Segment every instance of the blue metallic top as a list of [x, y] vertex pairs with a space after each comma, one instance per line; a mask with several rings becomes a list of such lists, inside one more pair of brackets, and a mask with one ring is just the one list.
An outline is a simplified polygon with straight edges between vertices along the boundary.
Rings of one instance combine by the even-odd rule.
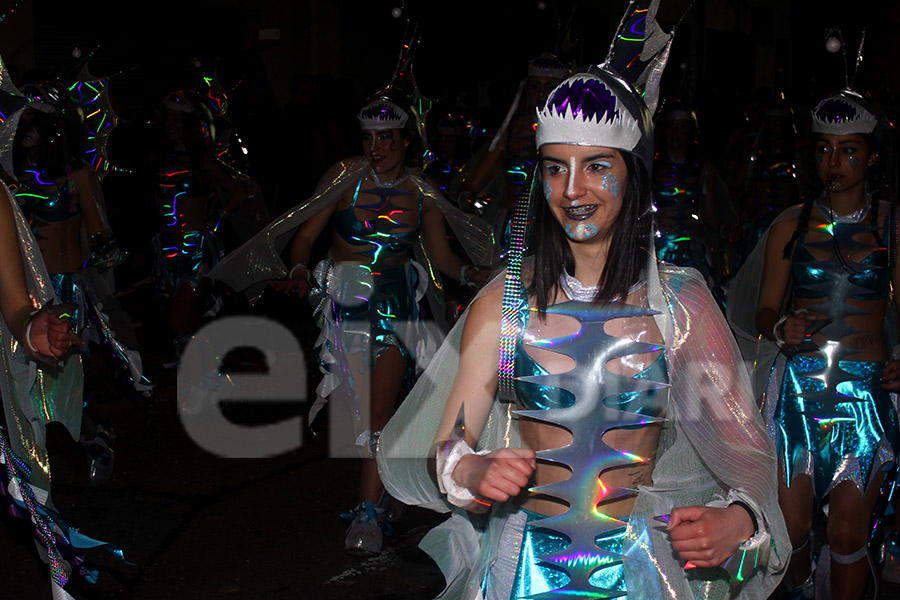
[[[421, 217], [424, 194], [419, 193], [416, 221], [415, 225], [399, 222], [394, 217], [395, 213], [407, 212], [414, 209], [393, 203], [392, 198], [409, 195], [413, 193], [393, 188], [376, 187], [362, 191], [380, 198], [376, 203], [365, 205], [357, 205], [364, 175], [357, 184], [352, 201], [349, 207], [335, 211], [335, 230], [345, 241], [353, 245], [367, 248], [356, 253], [370, 258], [372, 264], [378, 264], [381, 260], [391, 257], [406, 256], [419, 239], [421, 232]], [[368, 220], [358, 219], [355, 207], [377, 213], [374, 219]]]
[[81, 208], [76, 195], [71, 193], [66, 185], [59, 186], [54, 191], [48, 192], [39, 191], [28, 182], [24, 182], [15, 190], [16, 198], [26, 218], [33, 227], [38, 224], [34, 222], [52, 223], [64, 221], [81, 214]]
[[[873, 224], [833, 222], [821, 225], [813, 228], [829, 235], [828, 239], [818, 242], [808, 242], [806, 238], [809, 229], [800, 232], [796, 248], [793, 254], [791, 270], [794, 286], [794, 293], [801, 298], [827, 298], [836, 298], [842, 305], [845, 298], [858, 300], [877, 300], [887, 297], [890, 291], [890, 272], [887, 268], [887, 249], [882, 245], [875, 245], [874, 233], [878, 228]], [[815, 259], [807, 248], [813, 248], [822, 252], [827, 252], [827, 256], [821, 260]], [[854, 261], [852, 256], [866, 250], [871, 250], [862, 260]], [[831, 318], [839, 318], [834, 313]]]

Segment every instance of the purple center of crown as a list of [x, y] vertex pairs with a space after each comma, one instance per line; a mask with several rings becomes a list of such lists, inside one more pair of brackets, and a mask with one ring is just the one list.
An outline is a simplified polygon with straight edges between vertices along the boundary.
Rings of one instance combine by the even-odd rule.
[[825, 122], [841, 123], [854, 121], [858, 116], [858, 111], [854, 106], [838, 98], [831, 98], [822, 102], [816, 110], [816, 116], [818, 120]]
[[563, 83], [555, 90], [546, 103], [556, 112], [562, 115], [566, 113], [566, 108], [571, 107], [573, 116], [582, 116], [584, 120], [591, 119], [598, 121], [605, 115], [608, 123], [619, 117], [616, 98], [603, 82], [595, 79], [574, 79]]
[[391, 106], [387, 104], [377, 104], [365, 108], [360, 112], [359, 119], [384, 121], [387, 120], [399, 121], [401, 120], [401, 116], [397, 114]]

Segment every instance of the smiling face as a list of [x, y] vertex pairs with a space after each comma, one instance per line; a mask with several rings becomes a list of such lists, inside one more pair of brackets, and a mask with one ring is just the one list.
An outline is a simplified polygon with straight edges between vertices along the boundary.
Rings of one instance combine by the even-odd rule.
[[388, 129], [384, 130], [362, 130], [362, 142], [364, 154], [376, 174], [385, 175], [389, 178], [396, 178], [400, 173], [404, 165], [405, 155], [409, 140], [405, 139], [399, 129]]
[[832, 192], [840, 192], [849, 191], [865, 185], [865, 180], [868, 167], [874, 165], [878, 155], [871, 152], [869, 145], [863, 136], [858, 134], [840, 135], [832, 135], [820, 134], [817, 140], [814, 154], [817, 172], [826, 189]]
[[605, 147], [549, 144], [541, 147], [541, 167], [544, 195], [551, 212], [572, 242], [581, 244], [608, 243], [612, 226], [621, 211], [627, 176], [627, 167], [619, 151]]

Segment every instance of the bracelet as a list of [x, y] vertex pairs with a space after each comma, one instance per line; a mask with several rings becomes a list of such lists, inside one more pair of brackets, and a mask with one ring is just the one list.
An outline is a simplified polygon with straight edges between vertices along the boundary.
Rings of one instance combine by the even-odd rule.
[[463, 285], [470, 286], [472, 282], [467, 278], [466, 273], [469, 269], [475, 266], [471, 264], [466, 264], [461, 267], [459, 275], [459, 280]]
[[290, 270], [287, 277], [288, 279], [293, 278], [296, 271], [301, 270], [309, 273], [309, 270], [305, 263], [299, 260]]
[[754, 528], [754, 532], [753, 537], [759, 533], [759, 523], [754, 510], [745, 502], [741, 500], [732, 500], [729, 506], [739, 506], [745, 510], [751, 518], [752, 524]]
[[777, 321], [773, 327], [772, 334], [774, 340], [777, 346], [782, 350], [787, 350], [787, 346], [784, 339], [779, 335], [778, 330], [779, 327], [784, 324], [788, 317], [794, 313], [786, 313]]
[[26, 318], [24, 332], [23, 336], [24, 338], [23, 342], [29, 351], [36, 354], [38, 351], [33, 345], [30, 340], [30, 336], [31, 330], [33, 323], [33, 317], [40, 311], [34, 311]]

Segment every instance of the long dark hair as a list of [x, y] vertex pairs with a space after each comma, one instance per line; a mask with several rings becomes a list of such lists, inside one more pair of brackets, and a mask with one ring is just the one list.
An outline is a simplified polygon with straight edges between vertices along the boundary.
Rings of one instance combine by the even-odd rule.
[[[650, 245], [652, 188], [648, 172], [642, 161], [629, 153], [621, 152], [628, 172], [622, 207], [612, 226], [612, 236], [605, 266], [598, 282], [599, 288], [593, 302], [602, 303], [611, 301], [617, 297], [624, 299], [627, 295], [630, 287], [640, 280], [646, 265]], [[564, 270], [574, 274], [575, 265], [567, 237], [542, 197], [538, 199], [542, 185], [542, 179], [539, 175], [532, 190], [533, 202], [537, 205], [535, 213], [536, 226], [529, 244], [535, 251], [534, 276], [528, 288], [528, 293], [535, 296], [538, 310], [544, 313]]]

